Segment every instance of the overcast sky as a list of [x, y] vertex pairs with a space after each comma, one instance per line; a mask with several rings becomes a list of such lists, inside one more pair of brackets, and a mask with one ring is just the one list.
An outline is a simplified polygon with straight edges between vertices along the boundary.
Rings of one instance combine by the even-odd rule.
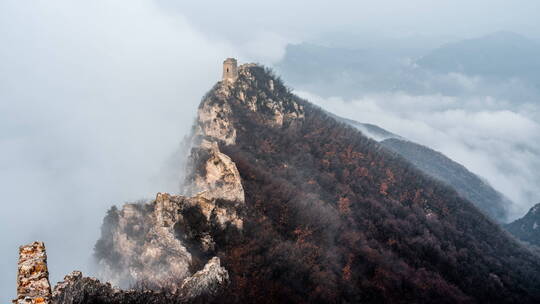
[[540, 24], [537, 20], [540, 9], [540, 2], [532, 0], [518, 0], [514, 1], [498, 0], [413, 0], [405, 1], [389, 0], [367, 1], [363, 0], [353, 1], [338, 0], [330, 1], [321, 0], [303, 1], [253, 1], [245, 0], [217, 1], [205, 0], [192, 2], [169, 0], [158, 0], [159, 5], [173, 14], [181, 14], [190, 20], [191, 24], [205, 33], [214, 37], [223, 38], [238, 44], [250, 44], [257, 41], [274, 39], [279, 42], [314, 40], [338, 33], [361, 34], [370, 39], [395, 38], [399, 39], [416, 36], [436, 38], [441, 37], [454, 37], [465, 38], [474, 37], [501, 30], [513, 31], [529, 36], [540, 37]]
[[445, 1], [412, 0], [406, 1], [185, 1], [99, 0], [92, 1], [44, 0], [2, 0], [0, 4], [0, 191], [3, 209], [0, 216], [0, 301], [6, 302], [15, 295], [17, 246], [31, 241], [42, 240], [47, 244], [52, 284], [75, 268], [91, 273], [88, 264], [105, 210], [111, 205], [154, 196], [157, 191], [175, 191], [175, 172], [167, 172], [168, 162], [191, 126], [200, 97], [220, 78], [221, 60], [233, 55], [241, 60], [271, 64], [279, 61], [287, 44], [308, 41], [331, 44], [333, 36], [356, 37], [350, 44], [356, 46], [388, 39], [400, 41], [421, 37], [426, 43], [478, 36], [500, 30], [514, 31], [535, 39], [540, 38], [540, 1], [461, 0]]

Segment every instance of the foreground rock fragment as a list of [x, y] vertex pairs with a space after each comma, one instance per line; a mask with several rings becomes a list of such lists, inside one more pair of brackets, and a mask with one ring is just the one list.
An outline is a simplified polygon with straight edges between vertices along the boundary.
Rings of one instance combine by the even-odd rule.
[[88, 277], [84, 277], [80, 271], [75, 271], [65, 277], [63, 281], [58, 283], [55, 287], [53, 293], [53, 303], [58, 304], [98, 303], [107, 304], [134, 303], [144, 303], [149, 304], [156, 303], [211, 303], [215, 301], [217, 296], [226, 288], [229, 281], [229, 275], [226, 269], [220, 266], [220, 258], [214, 257], [205, 265], [203, 269], [197, 272], [192, 276], [184, 280], [179, 290], [173, 291], [166, 289], [157, 290], [147, 289], [134, 289], [124, 290], [114, 287], [109, 283], [103, 283], [94, 278]]

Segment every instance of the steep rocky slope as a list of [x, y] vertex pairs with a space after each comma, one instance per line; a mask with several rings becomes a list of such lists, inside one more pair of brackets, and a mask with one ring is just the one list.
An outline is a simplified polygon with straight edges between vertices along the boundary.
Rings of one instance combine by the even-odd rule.
[[[161, 289], [165, 288], [175, 293], [183, 285], [189, 286], [195, 282], [201, 281], [201, 274], [196, 281], [191, 275], [193, 271], [200, 268], [209, 260], [219, 265], [219, 258], [213, 257], [218, 246], [225, 241], [230, 243], [241, 234], [243, 226], [244, 193], [237, 168], [228, 156], [220, 152], [216, 143], [197, 137], [198, 144], [192, 151], [191, 160], [193, 167], [185, 189], [195, 193], [191, 197], [158, 193], [154, 201], [141, 204], [136, 203], [126, 204], [119, 210], [114, 207], [110, 209], [104, 220], [101, 237], [95, 248], [95, 255], [101, 268], [100, 277], [118, 286], [128, 286], [139, 283], [148, 288]], [[226, 269], [223, 277], [227, 276]]]
[[[73, 272], [55, 287], [53, 294], [53, 303], [62, 304], [88, 303], [206, 303], [217, 301], [229, 283], [229, 273], [221, 264], [220, 258], [216, 256], [217, 250], [224, 243], [233, 244], [241, 237], [243, 226], [242, 216], [245, 203], [244, 192], [237, 168], [228, 156], [220, 152], [216, 141], [209, 141], [198, 135], [199, 129], [193, 136], [194, 147], [190, 157], [191, 171], [185, 184], [185, 190], [192, 196], [172, 195], [165, 193], [158, 193], [154, 201], [143, 203], [127, 203], [120, 209], [112, 206], [104, 220], [100, 237], [95, 247], [95, 256], [100, 269], [99, 277], [108, 283], [102, 283], [95, 278], [83, 277], [80, 272]], [[120, 289], [111, 285], [117, 286], [135, 289]]]
[[532, 207], [527, 214], [523, 217], [513, 222], [506, 225], [505, 226], [507, 230], [519, 239], [523, 241], [536, 246], [540, 246], [540, 203]]

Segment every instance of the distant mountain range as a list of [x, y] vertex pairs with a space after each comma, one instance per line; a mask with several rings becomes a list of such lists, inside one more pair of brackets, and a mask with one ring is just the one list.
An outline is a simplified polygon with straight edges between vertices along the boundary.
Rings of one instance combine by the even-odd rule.
[[310, 86], [310, 91], [322, 94], [334, 92], [339, 92], [344, 96], [356, 90], [370, 90], [385, 89], [399, 82], [401, 75], [394, 73], [400, 69], [401, 59], [394, 54], [375, 49], [354, 49], [330, 47], [307, 43], [287, 45], [284, 58], [274, 66], [283, 77], [296, 86]]
[[540, 85], [540, 44], [527, 38], [517, 34], [509, 32], [498, 32], [489, 35], [473, 39], [469, 39], [447, 44], [430, 52], [417, 61], [418, 65], [435, 71], [444, 73], [457, 72], [469, 75], [476, 75], [488, 77], [505, 78], [510, 78], [515, 77], [525, 79]]
[[[527, 88], [527, 97], [540, 95], [540, 43], [511, 32], [498, 32], [473, 39], [468, 39], [446, 44], [434, 49], [414, 52], [391, 52], [383, 48], [369, 47], [356, 49], [324, 46], [307, 43], [287, 45], [284, 58], [274, 66], [285, 79], [297, 87], [302, 87], [320, 95], [330, 95], [339, 92], [342, 97], [354, 96], [360, 93], [379, 91], [401, 91], [413, 94], [419, 94], [443, 92], [448, 95], [465, 94], [458, 85], [439, 80], [434, 75], [442, 76], [451, 73], [459, 73], [471, 77], [480, 76], [492, 81], [503, 82], [514, 78], [522, 81]], [[489, 89], [498, 94], [511, 94], [497, 91], [497, 87]], [[511, 96], [523, 94], [518, 92]], [[399, 50], [399, 44], [394, 47]]]

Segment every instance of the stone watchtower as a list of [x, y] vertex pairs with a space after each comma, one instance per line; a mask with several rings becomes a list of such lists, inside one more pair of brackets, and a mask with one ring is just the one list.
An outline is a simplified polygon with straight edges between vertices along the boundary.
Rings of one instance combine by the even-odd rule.
[[238, 78], [238, 74], [237, 61], [235, 58], [227, 58], [223, 63], [223, 81], [226, 81], [232, 83]]

